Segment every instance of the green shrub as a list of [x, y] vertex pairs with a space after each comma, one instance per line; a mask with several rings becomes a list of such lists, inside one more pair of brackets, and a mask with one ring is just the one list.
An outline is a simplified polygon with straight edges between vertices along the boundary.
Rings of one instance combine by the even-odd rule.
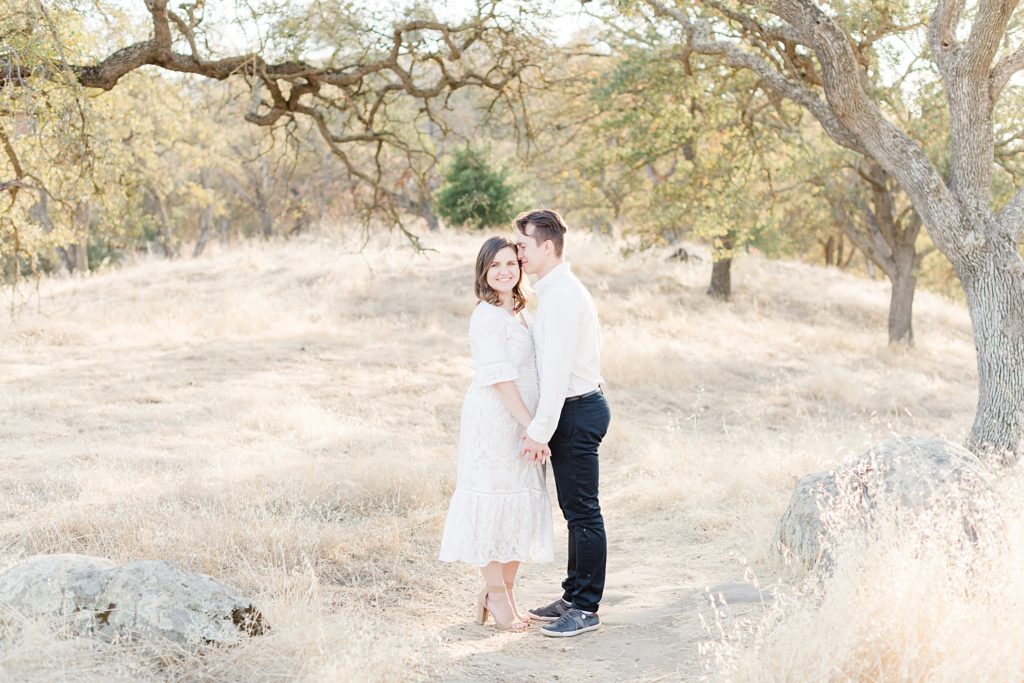
[[438, 213], [451, 224], [479, 229], [507, 223], [513, 217], [512, 200], [513, 188], [509, 185], [506, 171], [493, 169], [481, 151], [468, 146], [455, 152], [453, 162], [446, 175], [445, 183], [435, 195]]

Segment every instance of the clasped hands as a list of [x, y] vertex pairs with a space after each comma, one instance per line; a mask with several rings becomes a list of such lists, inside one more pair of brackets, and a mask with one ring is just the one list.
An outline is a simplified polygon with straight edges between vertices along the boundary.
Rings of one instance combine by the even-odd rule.
[[550, 449], [546, 443], [541, 443], [537, 442], [524, 433], [521, 438], [523, 444], [521, 452], [522, 456], [529, 462], [534, 462], [545, 463], [551, 454]]

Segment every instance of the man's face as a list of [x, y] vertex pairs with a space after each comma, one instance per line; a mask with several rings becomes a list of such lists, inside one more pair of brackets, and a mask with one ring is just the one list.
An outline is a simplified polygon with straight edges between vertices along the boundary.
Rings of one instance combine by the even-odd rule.
[[520, 231], [517, 240], [518, 255], [522, 268], [525, 273], [533, 275], [539, 273], [546, 258], [546, 254], [543, 248], [543, 244], [538, 244], [536, 238], [533, 236], [536, 226], [529, 222], [524, 229], [525, 233]]

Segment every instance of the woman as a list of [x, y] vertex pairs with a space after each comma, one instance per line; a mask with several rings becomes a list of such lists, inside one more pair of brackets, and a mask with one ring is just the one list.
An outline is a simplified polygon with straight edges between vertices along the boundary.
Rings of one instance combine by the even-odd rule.
[[475, 376], [462, 405], [457, 484], [450, 504], [439, 556], [442, 561], [462, 561], [480, 566], [486, 586], [477, 604], [477, 622], [483, 624], [490, 612], [499, 630], [526, 631], [529, 622], [518, 611], [512, 590], [521, 561], [551, 561], [553, 557], [551, 508], [541, 464], [527, 461], [520, 453], [520, 435], [531, 421], [538, 397], [538, 380], [532, 336], [524, 312], [526, 302], [520, 286], [522, 276], [515, 243], [505, 237], [492, 237], [485, 242], [477, 256], [475, 290], [479, 301], [471, 317], [469, 333]]

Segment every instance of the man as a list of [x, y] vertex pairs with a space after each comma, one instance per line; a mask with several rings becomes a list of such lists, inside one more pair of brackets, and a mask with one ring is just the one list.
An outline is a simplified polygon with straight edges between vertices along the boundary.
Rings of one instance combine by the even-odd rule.
[[540, 631], [546, 636], [568, 637], [595, 630], [601, 625], [597, 612], [604, 588], [607, 545], [602, 514], [598, 500], [598, 448], [609, 427], [610, 412], [602, 390], [599, 349], [599, 327], [596, 309], [589, 292], [571, 272], [570, 264], [564, 260], [564, 236], [568, 228], [559, 213], [551, 210], [537, 210], [520, 214], [514, 221], [520, 234], [517, 241], [520, 260], [525, 273], [538, 276], [533, 287], [539, 298], [534, 330], [540, 380], [540, 397], [536, 413], [523, 438], [526, 457], [543, 462], [549, 454], [557, 490], [558, 502], [568, 526], [568, 562], [562, 597], [546, 606], [528, 611], [531, 618], [548, 622]]

